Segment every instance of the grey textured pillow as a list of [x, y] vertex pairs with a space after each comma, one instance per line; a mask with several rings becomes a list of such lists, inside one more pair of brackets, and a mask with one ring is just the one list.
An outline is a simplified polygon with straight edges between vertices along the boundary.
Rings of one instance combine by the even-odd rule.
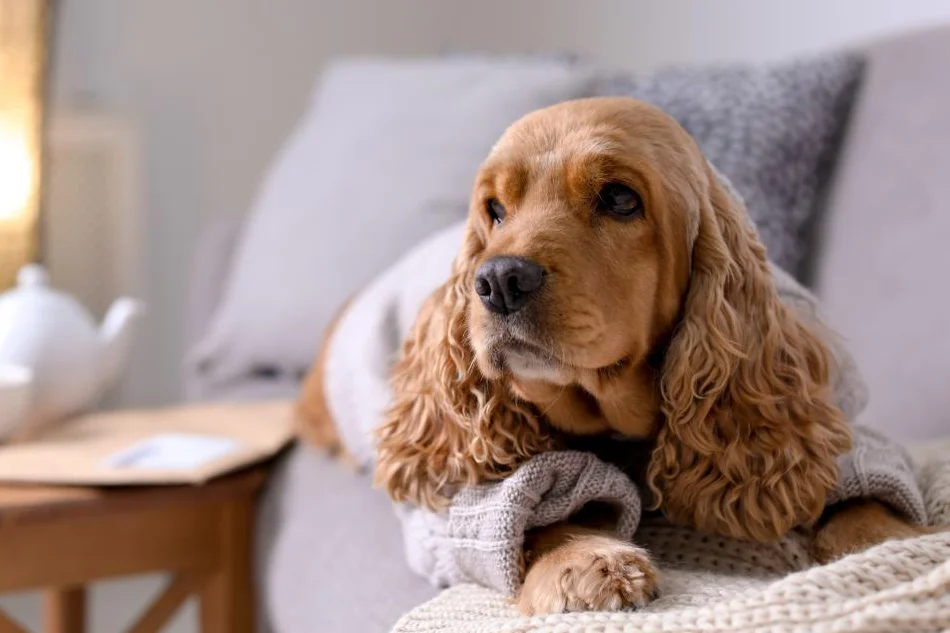
[[863, 62], [857, 54], [840, 53], [778, 64], [758, 66], [738, 65], [703, 68], [673, 68], [646, 74], [612, 74], [605, 77], [597, 88], [597, 94], [608, 96], [630, 96], [652, 103], [673, 116], [691, 133], [713, 164], [723, 171], [744, 198], [773, 262], [800, 277], [808, 255], [808, 230], [837, 153], [837, 148], [859, 83]]

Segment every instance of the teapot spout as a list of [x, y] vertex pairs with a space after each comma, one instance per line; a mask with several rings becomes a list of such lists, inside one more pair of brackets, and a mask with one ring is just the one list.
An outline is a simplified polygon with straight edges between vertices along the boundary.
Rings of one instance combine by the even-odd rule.
[[117, 380], [130, 351], [133, 332], [135, 324], [145, 311], [144, 303], [138, 300], [130, 298], [120, 298], [114, 302], [108, 311], [100, 328], [100, 337], [103, 343], [103, 363], [101, 373], [100, 391], [104, 391], [113, 385]]

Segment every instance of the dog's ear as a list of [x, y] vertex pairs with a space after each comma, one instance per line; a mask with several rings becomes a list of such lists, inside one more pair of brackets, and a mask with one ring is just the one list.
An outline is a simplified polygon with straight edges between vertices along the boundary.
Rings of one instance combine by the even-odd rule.
[[550, 447], [549, 441], [531, 407], [516, 400], [500, 381], [487, 379], [478, 369], [468, 334], [468, 309], [474, 281], [475, 265], [484, 244], [470, 222], [449, 280], [427, 300], [392, 374], [393, 403], [376, 435], [378, 444], [376, 483], [387, 490], [394, 501], [406, 501], [432, 509], [442, 507], [458, 485], [470, 485], [504, 476], [529, 457]]
[[665, 514], [674, 521], [719, 534], [764, 541], [779, 538], [794, 526], [809, 524], [819, 517], [837, 477], [836, 457], [850, 448], [850, 434], [842, 413], [832, 404], [830, 389], [831, 358], [815, 329], [779, 300], [764, 249], [740, 201], [708, 166], [709, 193], [700, 213], [698, 232], [692, 250], [691, 276], [682, 317], [668, 350], [660, 379], [662, 404], [665, 419], [648, 470], [648, 483]]

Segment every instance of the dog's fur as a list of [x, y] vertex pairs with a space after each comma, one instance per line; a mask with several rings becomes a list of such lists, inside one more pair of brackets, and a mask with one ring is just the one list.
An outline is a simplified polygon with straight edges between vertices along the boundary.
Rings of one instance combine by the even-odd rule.
[[[670, 116], [629, 98], [571, 101], [529, 115], [507, 130], [482, 166], [474, 188], [466, 234], [450, 278], [424, 305], [392, 377], [395, 400], [378, 434], [377, 482], [396, 500], [439, 509], [457, 487], [504, 477], [530, 456], [559, 446], [566, 436], [617, 433], [656, 442], [645, 479], [656, 503], [671, 520], [723, 535], [764, 541], [780, 538], [795, 526], [817, 526], [816, 553], [825, 560], [916, 529], [871, 500], [822, 517], [827, 496], [837, 477], [835, 458], [850, 449], [849, 426], [830, 401], [831, 359], [820, 337], [820, 324], [806, 322], [778, 299], [765, 252], [739, 203], [726, 191], [689, 135]], [[527, 576], [518, 603], [526, 613], [645, 604], [655, 592], [656, 572], [643, 549], [614, 537], [607, 528], [564, 524], [532, 533], [526, 545]], [[503, 254], [535, 261], [548, 271], [541, 290], [522, 311], [502, 318], [486, 309], [475, 294], [474, 277], [480, 263]], [[640, 193], [643, 215], [622, 221], [597, 211], [598, 194], [606, 183], [620, 183]], [[501, 225], [492, 222], [486, 207], [493, 198], [508, 212]], [[872, 517], [888, 519], [870, 533], [864, 524]], [[304, 402], [320, 402], [320, 395], [305, 396]], [[304, 393], [321, 389], [310, 380]]]

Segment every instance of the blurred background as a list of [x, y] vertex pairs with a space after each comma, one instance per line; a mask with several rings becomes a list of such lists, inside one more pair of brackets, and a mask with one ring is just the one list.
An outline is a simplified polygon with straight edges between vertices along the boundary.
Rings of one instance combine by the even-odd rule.
[[[855, 43], [886, 34], [950, 21], [950, 4], [941, 0], [770, 0], [680, 0], [661, 3], [649, 0], [542, 0], [455, 2], [436, 0], [134, 0], [64, 0], [58, 7], [52, 51], [49, 115], [52, 126], [63, 120], [63, 136], [96, 128], [98, 150], [122, 156], [121, 174], [108, 174], [109, 199], [125, 207], [109, 232], [89, 225], [70, 226], [69, 233], [49, 246], [53, 249], [105, 249], [117, 256], [126, 291], [146, 299], [150, 312], [120, 397], [123, 404], [171, 403], [182, 394], [181, 362], [186, 346], [186, 305], [190, 268], [201, 231], [214, 217], [243, 215], [251, 205], [269, 163], [303, 112], [317, 76], [327, 60], [345, 54], [423, 55], [454, 51], [501, 52], [572, 52], [611, 67], [640, 70], [671, 64], [774, 60]], [[100, 286], [102, 306], [113, 292]], [[102, 232], [110, 233], [115, 243], [101, 244]], [[49, 252], [48, 258], [68, 258], [65, 253]], [[78, 239], [83, 229], [91, 239]]]
[[[46, 104], [26, 100], [45, 113], [45, 157], [0, 154], [0, 190], [10, 187], [17, 173], [43, 165], [42, 190], [16, 193], [4, 223], [31, 216], [31, 196], [43, 191], [42, 217], [32, 243], [7, 241], [3, 255], [27, 260], [37, 251], [50, 270], [54, 284], [74, 294], [100, 318], [113, 297], [125, 293], [142, 298], [149, 307], [129, 366], [110, 404], [129, 407], [179, 402], [184, 394], [183, 358], [198, 333], [191, 330], [195, 261], [203, 252], [208, 227], [244, 216], [255, 203], [269, 168], [308, 107], [310, 94], [328, 60], [354, 54], [405, 57], [466, 53], [569, 54], [601, 67], [641, 73], [668, 66], [703, 66], [728, 63], [762, 64], [849, 47], [950, 23], [950, 3], [945, 0], [503, 0], [63, 0], [0, 0], [0, 51], [9, 57], [23, 31], [11, 30], [12, 16], [26, 16], [30, 6], [50, 6], [47, 34], [27, 65], [45, 57]], [[144, 595], [156, 591], [153, 579], [99, 586], [93, 609], [94, 630], [112, 631], [129, 619]], [[18, 596], [3, 602], [17, 616], [35, 623], [39, 607], [32, 597]], [[186, 611], [173, 622], [175, 631], [193, 631], [194, 612]], [[37, 124], [28, 115], [11, 117], [33, 135]]]

